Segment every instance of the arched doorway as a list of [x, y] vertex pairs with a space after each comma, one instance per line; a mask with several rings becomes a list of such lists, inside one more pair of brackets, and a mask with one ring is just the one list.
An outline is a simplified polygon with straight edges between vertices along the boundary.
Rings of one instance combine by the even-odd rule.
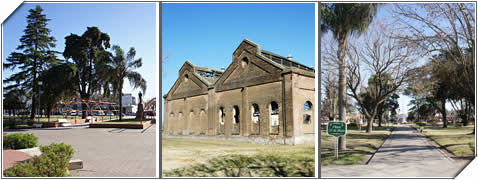
[[260, 133], [260, 122], [261, 124], [260, 115], [260, 110], [258, 105], [256, 104], [252, 104], [251, 108], [252, 122], [252, 134], [255, 135], [259, 135]]
[[233, 109], [233, 128], [232, 135], [239, 135], [240, 133], [240, 120], [241, 122], [240, 115], [240, 111], [238, 106], [234, 106]]
[[275, 135], [279, 134], [279, 106], [276, 101], [272, 101], [270, 105], [270, 134]]

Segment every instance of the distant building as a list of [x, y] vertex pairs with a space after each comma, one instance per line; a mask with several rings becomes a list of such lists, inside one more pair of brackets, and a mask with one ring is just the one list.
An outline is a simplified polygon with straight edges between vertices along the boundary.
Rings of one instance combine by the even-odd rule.
[[134, 115], [136, 113], [137, 109], [136, 99], [131, 93], [127, 93], [122, 96], [122, 112], [127, 115]]
[[407, 122], [407, 114], [406, 113], [402, 113], [398, 115], [398, 120], [399, 118], [398, 122], [400, 123], [404, 123]]

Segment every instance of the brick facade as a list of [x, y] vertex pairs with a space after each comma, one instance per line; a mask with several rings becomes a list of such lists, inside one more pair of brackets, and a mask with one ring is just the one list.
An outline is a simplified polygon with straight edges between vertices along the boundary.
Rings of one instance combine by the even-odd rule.
[[315, 96], [315, 73], [314, 69], [270, 52], [262, 50], [260, 46], [248, 40], [244, 40], [234, 52], [232, 64], [225, 70], [217, 70], [196, 66], [187, 61], [179, 71], [179, 77], [171, 89], [164, 97], [164, 136], [199, 136], [203, 138], [233, 139], [264, 143], [273, 143], [296, 144], [315, 142], [315, 106], [314, 102]]

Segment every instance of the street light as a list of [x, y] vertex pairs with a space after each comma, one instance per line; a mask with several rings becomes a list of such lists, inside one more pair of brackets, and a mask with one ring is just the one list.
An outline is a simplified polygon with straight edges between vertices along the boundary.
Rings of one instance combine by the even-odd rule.
[[40, 124], [40, 100], [41, 100], [40, 96], [41, 92], [42, 81], [38, 81], [39, 89], [39, 94], [38, 99], [39, 97], [38, 110], [38, 124]]

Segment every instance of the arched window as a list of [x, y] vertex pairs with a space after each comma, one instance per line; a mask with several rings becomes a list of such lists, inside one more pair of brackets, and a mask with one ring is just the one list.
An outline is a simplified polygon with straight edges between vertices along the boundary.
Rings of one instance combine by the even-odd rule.
[[304, 104], [304, 111], [308, 111], [312, 109], [312, 103], [310, 101], [306, 101]]
[[279, 108], [278, 104], [274, 101], [272, 101], [270, 105], [271, 111], [270, 117], [271, 121], [270, 124], [272, 126], [279, 126]]
[[241, 67], [244, 68], [248, 65], [249, 62], [247, 58], [245, 56], [241, 61]]
[[279, 114], [279, 108], [278, 104], [274, 101], [272, 102], [271, 103], [271, 113], [272, 115], [277, 114]]
[[239, 108], [238, 106], [234, 106], [234, 117], [233, 115], [234, 119], [233, 123], [235, 124], [239, 124], [240, 122], [240, 118], [239, 114], [240, 114]]
[[260, 114], [259, 106], [257, 104], [253, 104], [252, 107], [252, 113], [253, 117], [259, 116]]
[[225, 114], [224, 109], [225, 108], [221, 107], [219, 109], [219, 121], [221, 125], [224, 125], [225, 119]]

